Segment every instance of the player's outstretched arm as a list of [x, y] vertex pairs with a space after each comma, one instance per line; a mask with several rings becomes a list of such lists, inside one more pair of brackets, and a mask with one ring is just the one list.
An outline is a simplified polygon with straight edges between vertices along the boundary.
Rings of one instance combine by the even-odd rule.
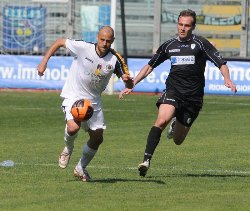
[[124, 94], [126, 95], [131, 93], [136, 84], [137, 84], [142, 80], [148, 76], [153, 70], [153, 68], [149, 65], [148, 64], [143, 67], [135, 78], [133, 82], [133, 84], [132, 88], [128, 87], [127, 87], [123, 90], [121, 91], [119, 95], [119, 99], [122, 99]]
[[50, 57], [61, 47], [67, 48], [66, 47], [65, 43], [66, 39], [60, 38], [56, 40], [51, 46], [45, 54], [40, 64], [39, 64], [37, 68], [38, 74], [39, 76], [43, 76], [44, 75], [44, 71], [45, 71], [47, 67], [47, 63]]
[[237, 89], [234, 83], [231, 81], [229, 71], [228, 66], [224, 64], [225, 65], [222, 65], [220, 69], [222, 76], [223, 74], [224, 80], [224, 85], [229, 88], [230, 88], [232, 92], [236, 93], [237, 91]]

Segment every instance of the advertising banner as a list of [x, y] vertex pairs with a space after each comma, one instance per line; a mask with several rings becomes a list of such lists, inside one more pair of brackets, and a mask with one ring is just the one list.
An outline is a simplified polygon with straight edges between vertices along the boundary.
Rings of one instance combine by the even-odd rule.
[[[41, 56], [24, 56], [0, 55], [0, 88], [38, 89], [61, 90], [68, 75], [69, 70], [73, 57], [51, 57], [47, 66], [47, 69], [43, 77], [38, 76], [36, 69], [42, 58]], [[165, 82], [170, 70], [170, 61], [166, 61], [155, 69], [148, 77], [143, 80], [134, 88], [134, 92], [157, 93], [162, 92], [165, 88]], [[244, 61], [228, 61], [227, 65], [229, 66], [231, 78], [237, 86], [238, 91], [236, 95], [250, 95], [250, 62]], [[224, 81], [219, 69], [215, 67], [212, 63], [207, 62], [205, 73], [205, 94], [220, 94], [229, 95], [233, 94], [228, 88], [224, 86]], [[146, 59], [128, 58], [128, 66], [132, 77], [135, 77], [143, 66], [150, 60]], [[124, 89], [124, 84], [121, 79], [114, 77], [114, 91], [118, 92]]]
[[37, 67], [40, 62], [42, 58], [41, 56], [20, 56], [4, 55], [0, 55], [0, 88], [5, 88], [28, 89], [42, 89], [57, 90], [61, 90], [68, 74], [70, 65], [71, 65], [73, 58], [71, 57], [51, 57], [48, 63], [46, 71], [43, 77], [38, 76], [37, 71]]
[[[230, 17], [213, 17], [210, 15], [205, 15], [201, 14], [203, 15], [197, 15], [197, 24], [208, 25], [218, 25], [222, 26], [231, 25], [240, 25], [241, 23], [241, 14], [236, 14]], [[177, 23], [179, 14], [176, 14], [168, 11], [164, 11], [161, 15], [162, 19], [162, 23], [169, 23], [167, 22], [173, 23]]]
[[42, 7], [35, 7], [13, 6], [7, 6], [3, 8], [3, 27], [2, 32], [3, 30], [2, 44], [3, 48], [8, 51], [8, 50], [22, 52], [37, 52], [41, 50], [45, 47], [45, 19], [46, 9]]

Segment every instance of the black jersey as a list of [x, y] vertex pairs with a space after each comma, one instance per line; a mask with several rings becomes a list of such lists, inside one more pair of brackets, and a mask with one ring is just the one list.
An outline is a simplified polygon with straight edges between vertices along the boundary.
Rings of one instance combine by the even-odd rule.
[[219, 68], [224, 64], [226, 64], [226, 62], [219, 53], [216, 49], [209, 41], [204, 38], [200, 36], [193, 35], [189, 40], [183, 42], [176, 38], [167, 41], [161, 45], [158, 49], [156, 53], [151, 59], [148, 64], [154, 68], [156, 67], [169, 58], [171, 62], [171, 67], [169, 75], [166, 81], [166, 90], [171, 89], [176, 91], [185, 98], [196, 98], [203, 97], [204, 93], [205, 79], [204, 75], [206, 63], [207, 59], [212, 62]]

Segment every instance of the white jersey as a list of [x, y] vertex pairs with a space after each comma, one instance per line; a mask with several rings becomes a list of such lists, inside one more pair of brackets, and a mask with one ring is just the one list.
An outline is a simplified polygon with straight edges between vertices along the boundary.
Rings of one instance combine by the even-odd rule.
[[96, 52], [94, 43], [90, 43], [79, 40], [74, 40], [66, 39], [66, 45], [67, 49], [69, 49], [72, 54], [74, 58], [71, 66], [69, 72], [68, 76], [64, 85], [61, 93], [61, 97], [71, 99], [89, 99], [92, 103], [96, 109], [101, 108], [101, 94], [105, 89], [113, 73], [114, 73], [119, 77], [125, 73], [129, 74], [127, 67], [120, 55], [112, 49], [103, 57], [99, 57], [99, 56]]

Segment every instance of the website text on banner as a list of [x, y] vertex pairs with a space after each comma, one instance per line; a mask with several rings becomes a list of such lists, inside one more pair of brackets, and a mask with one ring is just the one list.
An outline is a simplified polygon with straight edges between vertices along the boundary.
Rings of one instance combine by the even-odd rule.
[[[36, 89], [61, 90], [67, 76], [72, 59], [72, 57], [52, 57], [48, 65], [46, 73], [43, 77], [39, 77], [36, 70], [37, 64], [41, 61], [41, 56], [24, 56], [0, 55], [0, 88]], [[170, 62], [166, 61], [163, 65], [159, 66], [152, 74], [142, 81], [134, 90], [134, 92], [144, 92], [157, 93], [162, 91], [165, 87], [165, 80], [169, 73], [170, 66]], [[242, 61], [229, 61], [228, 65], [230, 69], [231, 78], [237, 85], [238, 90], [237, 95], [250, 95], [250, 62]], [[231, 94], [230, 90], [225, 87], [221, 76], [218, 69], [208, 61], [206, 68], [205, 75], [206, 84], [205, 89], [205, 94]], [[127, 60], [132, 77], [136, 75], [142, 66], [148, 62], [148, 59], [138, 59], [132, 58]], [[115, 77], [114, 86], [114, 91], [119, 91], [124, 88], [124, 84]]]

